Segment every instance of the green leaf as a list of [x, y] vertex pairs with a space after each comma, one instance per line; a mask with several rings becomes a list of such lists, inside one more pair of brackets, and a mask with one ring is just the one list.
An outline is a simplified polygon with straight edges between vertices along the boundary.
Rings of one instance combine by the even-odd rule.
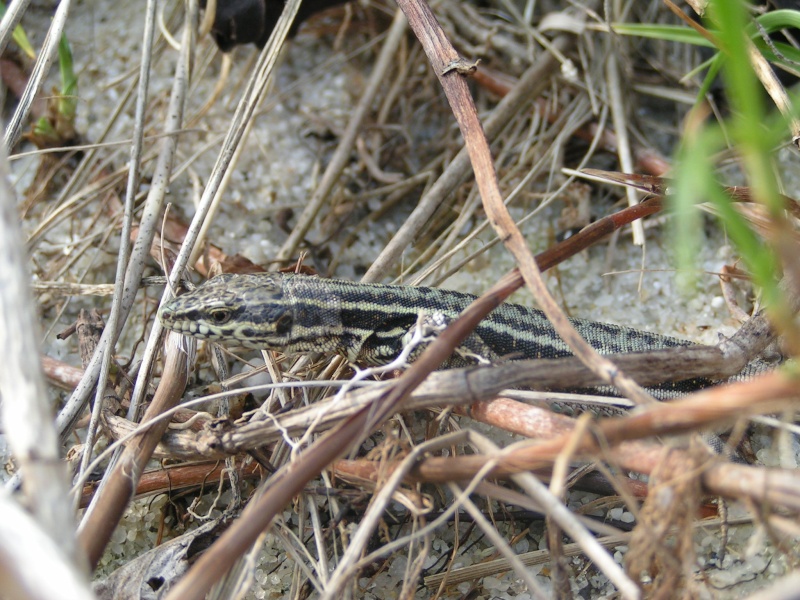
[[66, 36], [62, 36], [59, 45], [58, 53], [61, 82], [61, 97], [59, 98], [58, 107], [59, 114], [64, 118], [70, 121], [74, 121], [77, 105], [77, 92], [78, 80], [74, 70], [73, 58], [70, 46]]
[[[669, 202], [670, 211], [676, 217], [672, 223], [674, 243], [679, 270], [688, 274], [696, 273], [695, 259], [698, 253], [700, 242], [704, 237], [702, 229], [702, 216], [695, 206], [707, 200], [707, 190], [713, 179], [714, 166], [711, 159], [720, 145], [718, 136], [714, 136], [710, 130], [706, 129], [682, 145], [675, 158], [674, 180], [670, 187]], [[694, 283], [690, 278], [685, 284]]]
[[645, 38], [676, 42], [708, 47], [713, 47], [713, 44], [703, 37], [696, 31], [690, 27], [671, 25], [659, 25], [639, 23], [613, 23], [612, 28], [617, 34], [641, 37]]
[[33, 135], [41, 140], [45, 140], [51, 142], [55, 142], [60, 138], [49, 119], [45, 117], [40, 117], [33, 126]]
[[[800, 11], [785, 9], [767, 12], [761, 15], [756, 19], [761, 26], [769, 33], [782, 29], [792, 27], [796, 28], [800, 27]], [[752, 34], [751, 30], [755, 31], [755, 26], [748, 26], [748, 32]]]
[[[17, 25], [12, 33], [12, 38], [18, 45], [25, 55], [32, 59], [35, 59], [36, 55], [24, 30], [21, 25]], [[6, 6], [4, 2], [0, 2], [0, 20], [5, 14], [6, 10]]]

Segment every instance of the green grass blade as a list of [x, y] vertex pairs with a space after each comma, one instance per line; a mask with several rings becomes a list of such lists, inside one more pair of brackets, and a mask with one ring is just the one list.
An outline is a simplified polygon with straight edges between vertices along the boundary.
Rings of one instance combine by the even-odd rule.
[[708, 47], [713, 47], [713, 45], [694, 30], [688, 27], [672, 25], [659, 25], [639, 23], [613, 23], [612, 28], [617, 34], [676, 42]]
[[[26, 56], [32, 59], [37, 58], [35, 53], [24, 29], [21, 25], [17, 25], [12, 33], [12, 38]], [[6, 5], [4, 2], [0, 2], [0, 20], [5, 15], [6, 9]]]
[[61, 82], [61, 95], [58, 105], [58, 109], [61, 116], [73, 123], [75, 117], [77, 105], [77, 94], [78, 80], [74, 70], [74, 64], [70, 46], [66, 36], [62, 36], [59, 45], [58, 53]]

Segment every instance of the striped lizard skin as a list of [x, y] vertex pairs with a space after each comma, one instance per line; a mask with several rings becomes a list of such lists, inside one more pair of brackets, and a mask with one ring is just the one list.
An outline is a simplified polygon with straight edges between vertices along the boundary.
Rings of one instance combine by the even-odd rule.
[[[193, 291], [180, 296], [162, 307], [159, 316], [165, 328], [194, 337], [257, 349], [271, 349], [291, 354], [312, 352], [339, 353], [351, 361], [376, 365], [388, 363], [400, 354], [421, 314], [444, 325], [454, 318], [476, 298], [464, 293], [430, 288], [356, 283], [310, 276], [278, 273], [243, 275], [224, 274], [213, 278]], [[462, 357], [478, 355], [485, 359], [558, 358], [572, 354], [541, 311], [507, 303], [494, 310], [477, 328], [466, 350], [454, 355], [446, 366], [460, 366], [476, 362]], [[572, 323], [583, 337], [602, 354], [640, 352], [689, 345], [686, 341], [626, 327], [573, 318]], [[691, 380], [649, 388], [657, 397], [666, 398], [704, 387], [712, 383], [707, 380]]]

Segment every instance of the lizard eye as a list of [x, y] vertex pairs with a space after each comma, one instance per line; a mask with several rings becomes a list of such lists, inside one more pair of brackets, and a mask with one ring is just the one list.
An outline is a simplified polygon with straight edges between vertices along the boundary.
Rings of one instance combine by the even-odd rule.
[[220, 325], [227, 323], [230, 319], [232, 314], [230, 310], [225, 308], [217, 308], [210, 311], [210, 318], [215, 324]]
[[285, 334], [289, 332], [292, 326], [293, 320], [292, 316], [289, 314], [283, 314], [276, 322], [275, 327], [277, 334]]

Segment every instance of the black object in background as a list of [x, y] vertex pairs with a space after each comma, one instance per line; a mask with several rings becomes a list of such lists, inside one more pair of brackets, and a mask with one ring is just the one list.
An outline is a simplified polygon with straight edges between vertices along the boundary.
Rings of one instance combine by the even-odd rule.
[[[253, 43], [260, 48], [265, 45], [283, 10], [285, 3], [281, 0], [217, 0], [215, 20], [211, 32], [221, 52], [228, 52], [238, 45]], [[289, 35], [294, 35], [302, 22], [313, 14], [334, 6], [343, 4], [346, 0], [304, 0], [300, 8]], [[207, 0], [200, 0], [200, 6], [205, 10]]]

